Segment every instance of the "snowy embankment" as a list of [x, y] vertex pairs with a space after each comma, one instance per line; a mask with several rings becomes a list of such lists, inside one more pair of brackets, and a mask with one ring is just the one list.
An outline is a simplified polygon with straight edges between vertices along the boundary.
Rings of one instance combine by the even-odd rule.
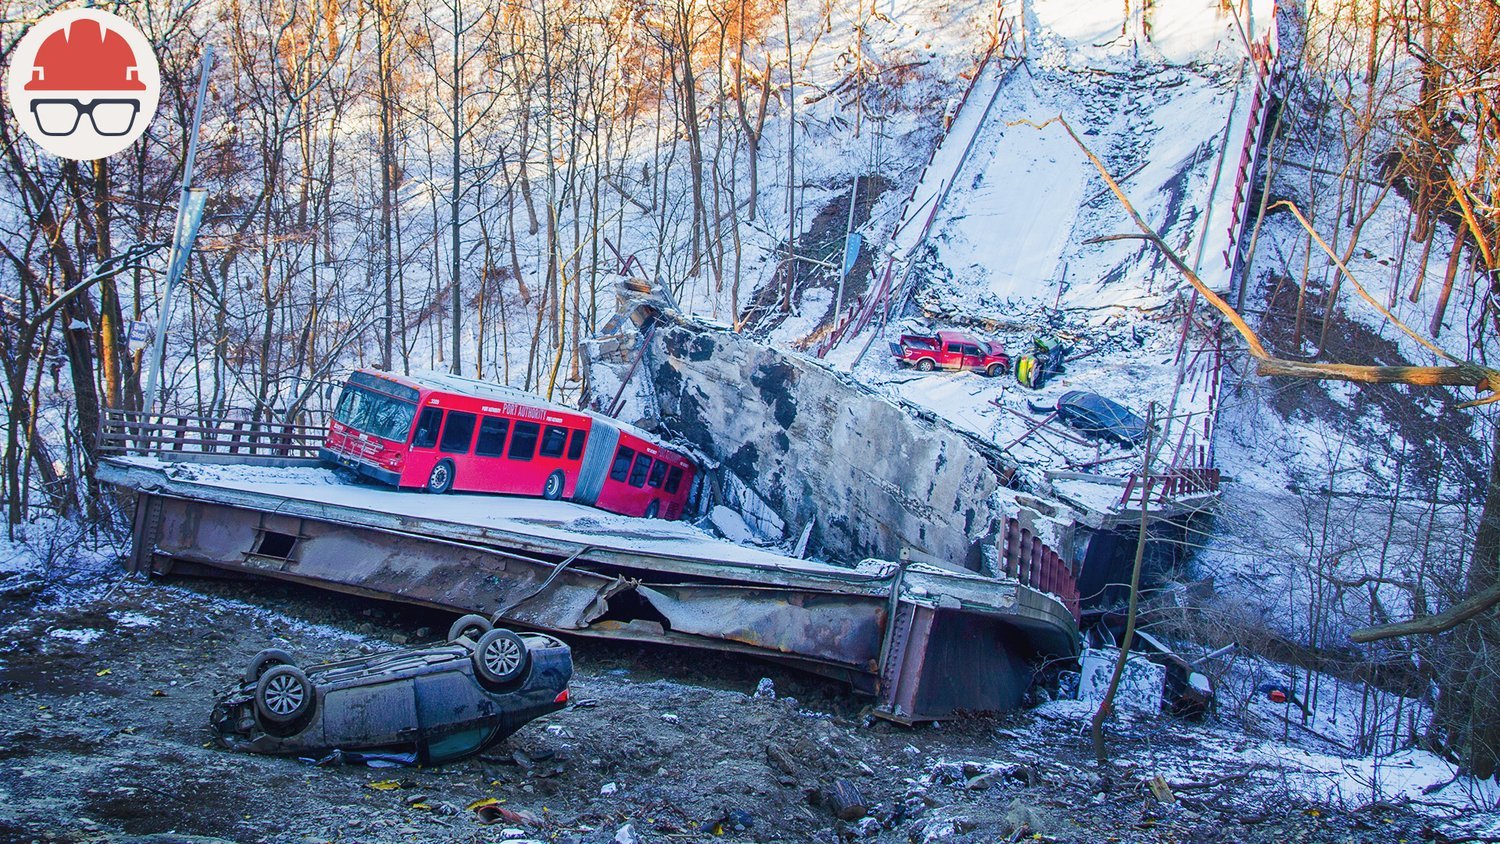
[[[913, 249], [915, 317], [894, 320], [874, 342], [879, 323], [834, 350], [827, 359], [896, 398], [940, 415], [1009, 451], [1038, 480], [1043, 470], [1087, 468], [1116, 477], [1135, 468], [1131, 450], [1031, 429], [1064, 391], [1085, 390], [1112, 398], [1143, 416], [1154, 403], [1159, 419], [1172, 409], [1171, 450], [1185, 427], [1201, 428], [1210, 393], [1195, 387], [1196, 371], [1180, 371], [1205, 341], [1180, 336], [1188, 284], [1139, 239], [1098, 242], [1096, 238], [1135, 233], [1134, 225], [1084, 153], [1055, 119], [1063, 118], [1120, 183], [1137, 210], [1214, 285], [1226, 284], [1224, 258], [1239, 138], [1244, 134], [1251, 81], [1238, 24], [1212, 3], [1175, 2], [1155, 13], [1162, 25], [1146, 40], [1136, 21], [1122, 37], [1117, 10], [1058, 0], [1029, 6], [1026, 62], [1005, 75], [993, 102], [975, 95], [955, 121], [955, 133], [972, 122], [972, 152], [954, 176], [936, 166], [916, 189], [908, 223], [894, 242], [896, 256]], [[1001, 340], [1013, 356], [1030, 352], [1033, 336], [1054, 335], [1070, 344], [1073, 357], [1064, 375], [1035, 392], [1010, 379], [914, 374], [895, 368], [883, 346], [901, 333], [947, 327], [966, 329]], [[1072, 500], [1105, 509], [1116, 504], [1123, 489], [1115, 485], [1068, 482]], [[908, 233], [926, 217], [923, 203], [945, 197], [925, 245]], [[1257, 4], [1256, 14], [1269, 14], [1269, 4]], [[855, 362], [868, 341], [872, 351]]]

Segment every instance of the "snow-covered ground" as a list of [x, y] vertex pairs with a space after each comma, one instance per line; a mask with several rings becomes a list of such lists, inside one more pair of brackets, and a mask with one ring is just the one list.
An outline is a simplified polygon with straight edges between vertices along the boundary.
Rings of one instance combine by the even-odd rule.
[[[1027, 63], [995, 67], [980, 81], [917, 189], [892, 246], [894, 257], [914, 259], [910, 285], [916, 314], [846, 340], [826, 358], [897, 399], [932, 412], [1008, 451], [1034, 483], [1042, 484], [1044, 471], [1086, 469], [1109, 477], [1137, 469], [1136, 451], [1078, 438], [1063, 425], [1031, 432], [1059, 396], [1070, 389], [1097, 392], [1145, 416], [1153, 406], [1159, 422], [1158, 466], [1193, 462], [1185, 454], [1206, 441], [1182, 432], [1201, 434], [1211, 397], [1204, 385], [1212, 357], [1197, 354], [1209, 342], [1198, 335], [1180, 336], [1189, 286], [1139, 239], [1095, 243], [1096, 238], [1136, 231], [1128, 216], [1057, 118], [1065, 119], [1121, 185], [1139, 212], [1213, 284], [1225, 284], [1224, 252], [1239, 137], [1243, 137], [1253, 74], [1245, 69], [1241, 25], [1214, 3], [1178, 2], [1157, 10], [1149, 40], [1139, 18], [1122, 25], [1117, 9], [1055, 0], [1027, 6]], [[927, 333], [954, 327], [1001, 341], [1014, 357], [1031, 351], [1032, 337], [1055, 335], [1069, 344], [1073, 362], [1041, 390], [1022, 388], [1012, 378], [985, 379], [975, 375], [918, 375], [896, 367], [884, 347], [902, 333]], [[1053, 478], [1046, 484], [1087, 507], [1114, 507], [1125, 489], [1115, 483]], [[937, 201], [943, 200], [925, 243], [915, 234]], [[1253, 18], [1269, 20], [1270, 4], [1254, 4]]]

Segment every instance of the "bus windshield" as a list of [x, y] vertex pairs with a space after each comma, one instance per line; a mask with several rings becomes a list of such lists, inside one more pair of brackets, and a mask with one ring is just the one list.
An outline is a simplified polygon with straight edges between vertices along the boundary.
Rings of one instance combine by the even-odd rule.
[[416, 403], [401, 400], [352, 385], [345, 387], [334, 414], [334, 418], [341, 423], [365, 433], [385, 439], [404, 442], [410, 430], [416, 409]]

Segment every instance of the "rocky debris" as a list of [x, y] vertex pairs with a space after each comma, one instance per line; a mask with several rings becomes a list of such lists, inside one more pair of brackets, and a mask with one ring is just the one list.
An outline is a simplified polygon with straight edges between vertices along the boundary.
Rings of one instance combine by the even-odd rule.
[[1025, 799], [1019, 797], [1010, 801], [1002, 818], [1002, 833], [1014, 836], [1046, 836], [1055, 831], [1055, 824], [1050, 815], [1033, 805]]
[[[1233, 829], [1227, 840], [1279, 844], [1286, 840], [1415, 841], [1423, 821], [1398, 808], [1381, 808], [1378, 817], [1322, 811], [1316, 819], [1282, 797], [1253, 798], [1254, 785], [1275, 792], [1276, 772], [1225, 780], [1240, 772], [1200, 767], [1204, 730], [1151, 721], [1149, 737], [1110, 736], [1119, 753], [1194, 760], [1194, 787], [1168, 779], [1183, 805], [1172, 810], [1149, 795], [1150, 773], [1124, 768], [1101, 775], [1072, 721], [1056, 722], [1031, 714], [958, 718], [935, 730], [875, 722], [846, 688], [778, 667], [696, 653], [579, 639], [575, 644], [574, 699], [595, 702], [551, 715], [478, 758], [440, 767], [373, 770], [358, 764], [323, 766], [207, 748], [206, 714], [213, 690], [233, 678], [253, 654], [270, 644], [297, 654], [331, 655], [387, 646], [394, 634], [446, 628], [452, 616], [269, 583], [125, 581], [101, 603], [106, 586], [51, 603], [39, 597], [0, 604], [0, 788], [0, 841], [184, 840], [184, 836], [273, 844], [337, 841], [395, 844], [419, 839], [612, 844], [620, 834], [635, 844], [671, 841], [1012, 841], [1016, 832], [1067, 842], [1216, 840], [1193, 832], [1217, 823]], [[839, 785], [859, 795], [842, 821], [822, 797]], [[46, 635], [52, 629], [99, 631], [87, 644]], [[755, 696], [762, 678], [771, 680], [778, 696]], [[369, 638], [349, 635], [356, 624], [371, 624]], [[139, 626], [117, 623], [116, 618], [148, 619]]]

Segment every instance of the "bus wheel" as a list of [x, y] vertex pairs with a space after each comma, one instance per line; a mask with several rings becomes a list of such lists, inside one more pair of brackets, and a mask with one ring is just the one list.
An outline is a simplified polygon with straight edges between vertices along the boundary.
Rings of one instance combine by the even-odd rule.
[[442, 460], [433, 468], [426, 485], [426, 491], [435, 494], [443, 494], [451, 490], [454, 479], [454, 468], [452, 462], [448, 460]]
[[655, 500], [652, 500], [646, 509], [644, 514], [644, 518], [653, 519], [657, 517], [659, 512], [659, 502]]
[[545, 483], [542, 495], [545, 499], [552, 500], [556, 500], [561, 497], [565, 484], [565, 477], [562, 470], [556, 470], [549, 475]]

